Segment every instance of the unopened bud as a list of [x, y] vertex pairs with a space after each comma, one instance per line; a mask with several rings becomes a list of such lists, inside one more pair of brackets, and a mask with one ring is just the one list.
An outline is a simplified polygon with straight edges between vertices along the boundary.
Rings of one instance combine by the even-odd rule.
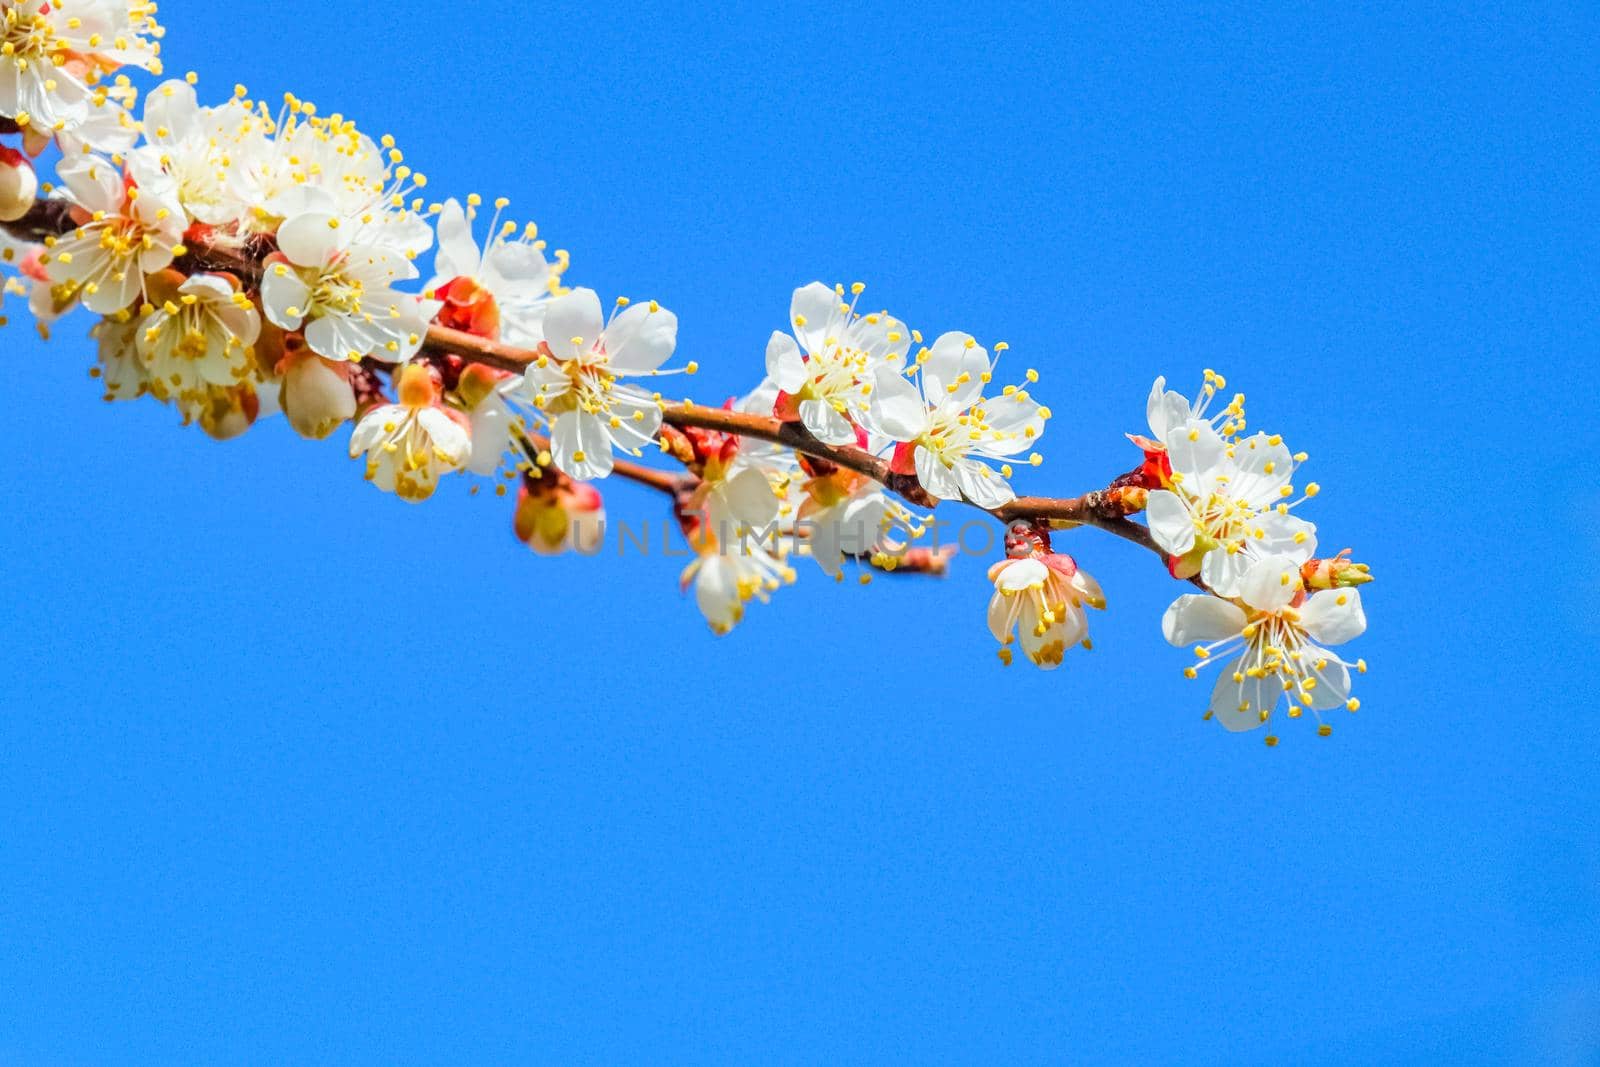
[[300, 354], [290, 358], [283, 377], [281, 404], [285, 416], [297, 433], [310, 439], [323, 440], [356, 414], [357, 402], [355, 392], [348, 377], [347, 364], [335, 364], [314, 355]]
[[432, 407], [440, 399], [441, 391], [440, 379], [437, 371], [428, 365], [420, 363], [408, 363], [400, 372], [397, 387], [397, 396], [402, 405], [413, 408]]
[[23, 154], [9, 147], [0, 147], [0, 221], [13, 222], [25, 216], [35, 203], [38, 190], [38, 179], [31, 163]]
[[466, 366], [461, 372], [456, 385], [456, 393], [468, 410], [475, 409], [494, 392], [497, 387], [512, 375], [505, 372], [474, 363]]
[[1337, 556], [1330, 559], [1311, 559], [1302, 566], [1301, 575], [1305, 588], [1313, 590], [1325, 590], [1360, 586], [1374, 580], [1368, 565], [1354, 562], [1347, 557], [1350, 550], [1346, 549]]

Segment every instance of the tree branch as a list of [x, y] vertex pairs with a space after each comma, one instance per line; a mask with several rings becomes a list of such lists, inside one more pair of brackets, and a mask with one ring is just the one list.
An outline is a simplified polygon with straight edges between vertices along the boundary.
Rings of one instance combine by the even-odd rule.
[[[769, 417], [684, 402], [662, 404], [663, 422], [677, 428], [700, 428], [773, 443], [861, 474], [920, 507], [934, 507], [938, 504], [914, 478], [894, 473], [886, 461], [861, 449], [823, 444], [797, 423], [784, 423]], [[1095, 527], [1163, 556], [1146, 527], [1129, 519], [1111, 492], [1102, 490], [1071, 498], [1020, 497], [997, 509], [981, 509], [1003, 523], [1026, 520], [1060, 528], [1083, 525]], [[423, 349], [512, 373], [523, 373], [539, 354], [439, 325], [431, 325]], [[70, 232], [75, 226], [65, 201], [42, 199], [20, 219], [0, 226], [22, 240], [39, 241]], [[260, 261], [248, 252], [224, 248], [191, 247], [190, 253], [199, 269], [229, 270], [251, 279], [260, 277]], [[617, 461], [615, 474], [672, 495], [693, 482], [691, 475], [675, 475], [633, 462]]]

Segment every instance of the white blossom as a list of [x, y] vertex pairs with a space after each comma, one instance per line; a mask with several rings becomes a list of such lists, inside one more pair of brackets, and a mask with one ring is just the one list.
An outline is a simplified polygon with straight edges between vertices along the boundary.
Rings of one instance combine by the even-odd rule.
[[[1274, 555], [1290, 556], [1302, 562], [1312, 557], [1317, 546], [1315, 525], [1289, 513], [1298, 503], [1291, 483], [1298, 461], [1279, 437], [1259, 433], [1241, 440], [1227, 440], [1207, 421], [1193, 418], [1182, 426], [1169, 429], [1167, 450], [1172, 469], [1172, 488], [1150, 492], [1146, 514], [1153, 539], [1175, 560], [1200, 553], [1198, 572], [1209, 588], [1226, 597], [1236, 596], [1245, 571], [1257, 560]], [[1314, 496], [1319, 489], [1308, 485], [1307, 496]]]
[[1351, 697], [1350, 668], [1365, 671], [1364, 661], [1349, 663], [1327, 650], [1326, 646], [1342, 644], [1364, 633], [1366, 620], [1358, 588], [1325, 589], [1306, 596], [1299, 559], [1279, 555], [1255, 561], [1242, 578], [1237, 601], [1204, 595], [1184, 595], [1171, 604], [1163, 620], [1164, 635], [1173, 646], [1193, 646], [1200, 663], [1184, 672], [1191, 678], [1213, 663], [1221, 664], [1208, 711], [1230, 731], [1248, 731], [1262, 726], [1285, 700], [1291, 717], [1299, 717], [1304, 709], [1319, 711], [1345, 706], [1354, 711], [1357, 704]]
[[359, 420], [350, 441], [350, 457], [366, 456], [365, 477], [376, 486], [409, 502], [420, 502], [431, 497], [442, 475], [463, 469], [471, 450], [470, 432], [438, 404], [438, 391], [427, 368], [410, 364], [398, 374], [400, 403], [378, 406]]
[[1001, 658], [1010, 663], [1009, 646], [1017, 639], [1029, 660], [1042, 669], [1053, 670], [1061, 664], [1068, 648], [1087, 643], [1088, 623], [1084, 606], [1103, 609], [1106, 603], [1100, 586], [1091, 576], [1079, 569], [1072, 557], [1049, 552], [1000, 561], [988, 571], [995, 590], [988, 607], [988, 622], [992, 634], [1002, 645]]
[[[441, 204], [436, 221], [438, 240], [434, 279], [425, 287], [433, 297], [445, 303], [445, 316], [455, 304], [468, 304], [467, 315], [488, 318], [493, 332], [481, 329], [469, 330], [525, 348], [535, 348], [545, 340], [543, 326], [545, 314], [559, 287], [566, 260], [552, 264], [544, 255], [544, 244], [531, 224], [519, 234], [511, 222], [497, 229], [496, 221], [491, 222], [486, 248], [480, 249], [472, 233], [475, 205], [464, 209], [458, 200], [450, 199]], [[487, 306], [479, 313], [484, 294], [489, 298]]]
[[131, 160], [129, 172], [93, 155], [64, 159], [57, 168], [73, 203], [91, 215], [87, 222], [55, 243], [45, 265], [53, 282], [76, 284], [84, 304], [91, 310], [106, 316], [125, 309], [143, 295], [145, 277], [172, 264], [187, 224], [172, 182], [158, 171], [142, 170]]
[[0, 114], [15, 119], [20, 126], [49, 135], [74, 132], [88, 120], [92, 111], [106, 96], [94, 88], [104, 76], [126, 65], [160, 73], [154, 3], [118, 0], [3, 0], [0, 4], [0, 30], [4, 47], [0, 59]]
[[182, 280], [175, 291], [152, 310], [138, 328], [137, 349], [150, 380], [151, 391], [163, 399], [202, 391], [211, 386], [235, 386], [250, 378], [254, 370], [251, 349], [260, 333], [260, 317], [252, 302], [227, 279], [213, 274], [198, 274]]
[[946, 333], [919, 355], [913, 373], [920, 373], [920, 384], [913, 384], [893, 365], [878, 368], [868, 418], [874, 429], [912, 448], [912, 463], [921, 486], [943, 501], [965, 499], [984, 508], [997, 508], [1016, 497], [1005, 477], [983, 460], [1004, 460], [1031, 447], [1040, 437], [1051, 412], [1034, 400], [1026, 388], [1009, 388], [999, 397], [984, 399], [983, 391], [993, 372], [989, 353], [968, 334]]
[[864, 286], [854, 285], [852, 300], [845, 302], [843, 285], [831, 288], [816, 281], [794, 292], [791, 308], [792, 335], [774, 331], [766, 351], [766, 372], [793, 408], [792, 414], [817, 440], [834, 445], [854, 443], [857, 425], [865, 415], [874, 376], [880, 365], [903, 363], [912, 336], [906, 325], [885, 312], [858, 314], [855, 307]]
[[393, 364], [410, 358], [422, 344], [431, 312], [416, 296], [395, 291], [394, 283], [417, 278], [418, 272], [408, 258], [387, 247], [350, 243], [354, 228], [331, 213], [302, 213], [284, 222], [278, 232], [279, 253], [268, 263], [261, 285], [262, 307], [268, 319], [284, 330], [304, 330], [305, 341], [314, 352], [332, 360], [356, 360], [368, 356]]
[[610, 475], [616, 449], [637, 456], [656, 435], [663, 414], [654, 396], [624, 382], [624, 378], [655, 376], [676, 346], [677, 317], [654, 302], [631, 304], [606, 322], [597, 293], [581, 287], [551, 301], [545, 315], [546, 340], [539, 358], [525, 375], [520, 395], [548, 421], [555, 465], [567, 475], [586, 481]]

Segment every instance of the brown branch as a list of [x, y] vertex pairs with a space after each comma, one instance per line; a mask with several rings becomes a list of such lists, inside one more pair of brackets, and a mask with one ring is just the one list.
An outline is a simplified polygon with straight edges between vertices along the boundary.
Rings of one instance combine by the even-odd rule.
[[[922, 508], [938, 504], [914, 478], [893, 473], [886, 461], [861, 449], [823, 444], [797, 423], [783, 423], [773, 418], [687, 403], [662, 403], [663, 422], [678, 429], [693, 427], [767, 441], [862, 474]], [[1130, 520], [1104, 490], [1072, 498], [1020, 497], [997, 509], [982, 509], [1002, 522], [1029, 520], [1062, 528], [1078, 525], [1092, 526], [1164, 556], [1145, 526]], [[539, 354], [438, 325], [429, 326], [424, 349], [513, 373], [523, 373]], [[0, 226], [18, 238], [35, 242], [71, 231], [75, 227], [65, 201], [41, 199], [23, 218]], [[225, 248], [192, 248], [188, 254], [197, 269], [230, 270], [249, 278], [259, 274], [258, 256]], [[676, 475], [619, 459], [614, 470], [620, 476], [672, 495], [691, 484], [693, 475]]]

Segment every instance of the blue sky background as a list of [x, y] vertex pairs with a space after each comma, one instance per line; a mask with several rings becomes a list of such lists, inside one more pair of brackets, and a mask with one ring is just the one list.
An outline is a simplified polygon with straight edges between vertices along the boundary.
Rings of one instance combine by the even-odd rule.
[[[1211, 365], [1249, 394], [1253, 421], [1311, 453], [1325, 547], [1354, 546], [1374, 567], [1362, 708], [1325, 741], [1289, 722], [1275, 751], [1199, 720], [1204, 697], [1157, 629], [1174, 587], [1151, 557], [1090, 530], [1062, 542], [1109, 590], [1095, 649], [1051, 676], [997, 665], [985, 627], [981, 560], [946, 581], [835, 586], [812, 573], [719, 642], [676, 591], [674, 559], [537, 560], [511, 539], [507, 504], [452, 485], [417, 509], [368, 488], [339, 445], [301, 442], [279, 421], [217, 446], [155, 404], [101, 404], [81, 320], [41, 347], [19, 319], [3, 335], [10, 460], [0, 470], [0, 1063], [614, 1062], [1600, 1063], [1600, 786], [1593, 729], [1600, 493], [1588, 471], [1597, 347], [1597, 30], [1593, 7], [1298, 9], [1271, 15], [1119, 8], [1113, 18], [1021, 7], [459, 5], [282, 1], [167, 9], [169, 71], [199, 70], [203, 98], [291, 90], [399, 139], [436, 194], [507, 194], [574, 258], [570, 281], [672, 307], [696, 398], [715, 402], [752, 384], [797, 284], [866, 279], [870, 296], [920, 328], [1010, 341], [1013, 370], [1037, 366], [1057, 418], [1027, 490], [1077, 492], [1125, 470], [1155, 373], [1188, 387]], [[620, 485], [607, 491], [614, 516], [658, 517], [657, 500]]]

